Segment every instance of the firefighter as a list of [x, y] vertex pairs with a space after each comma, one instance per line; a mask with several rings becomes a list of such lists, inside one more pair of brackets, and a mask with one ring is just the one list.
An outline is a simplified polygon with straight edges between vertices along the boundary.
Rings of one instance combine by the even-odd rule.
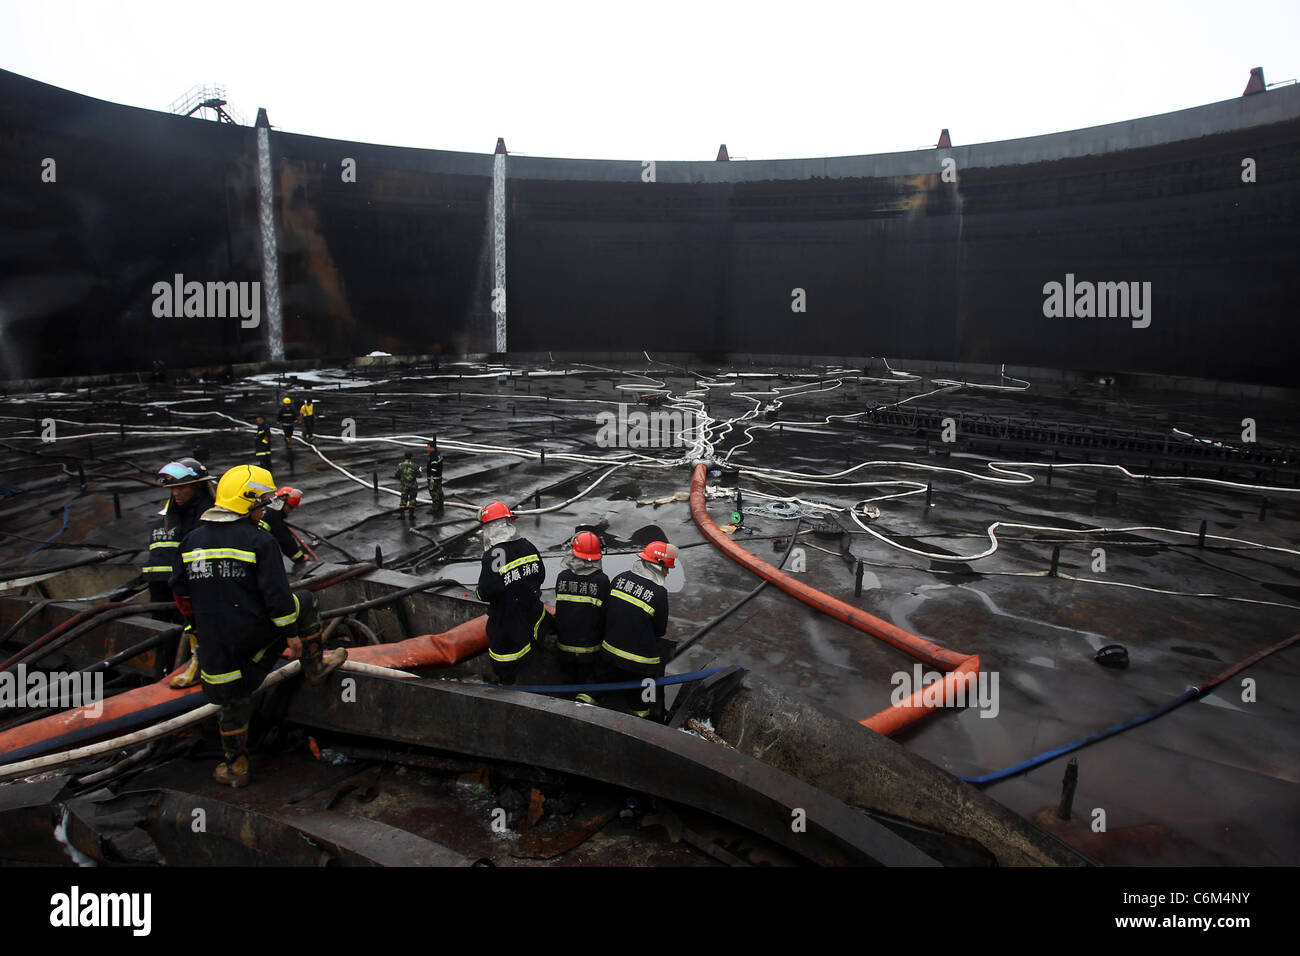
[[409, 517], [410, 522], [414, 522], [415, 505], [418, 488], [417, 482], [421, 470], [413, 463], [413, 452], [407, 451], [402, 462], [396, 468], [394, 476], [399, 482], [401, 495], [399, 507], [399, 517]]
[[427, 485], [431, 501], [432, 514], [435, 518], [441, 516], [444, 511], [444, 499], [442, 486], [443, 470], [443, 458], [438, 449], [436, 436], [432, 441], [426, 444], [426, 448], [428, 455], [425, 472]]
[[[624, 680], [661, 676], [663, 665], [655, 643], [666, 634], [669, 614], [668, 594], [665, 583], [668, 572], [675, 564], [678, 548], [661, 541], [651, 542], [639, 555], [631, 570], [618, 574], [610, 586], [602, 651], [605, 675]], [[649, 716], [649, 706], [640, 687], [620, 692], [615, 696], [629, 713], [642, 717]]]
[[276, 491], [274, 500], [266, 507], [261, 526], [272, 535], [285, 557], [293, 562], [293, 571], [300, 571], [307, 563], [307, 556], [303, 546], [294, 533], [286, 524], [287, 519], [301, 502], [302, 492], [290, 486], [283, 486]]
[[143, 568], [142, 573], [150, 588], [150, 600], [154, 602], [171, 602], [172, 596], [168, 582], [174, 567], [174, 558], [179, 546], [180, 539], [196, 526], [200, 514], [213, 504], [213, 495], [206, 469], [193, 458], [169, 462], [156, 473], [159, 485], [170, 488], [169, 498], [158, 514], [164, 518], [152, 532], [148, 565]]
[[[143, 577], [149, 583], [150, 602], [173, 602], [173, 595], [169, 585], [170, 577], [179, 561], [180, 540], [197, 525], [201, 513], [213, 504], [211, 481], [204, 466], [193, 458], [187, 458], [167, 463], [158, 473], [158, 483], [171, 489], [168, 500], [160, 513], [164, 520], [152, 531], [148, 565], [143, 568]], [[191, 619], [178, 619], [176, 611], [154, 611], [154, 619], [172, 622], [182, 621], [192, 654], [195, 641]], [[192, 668], [184, 672], [192, 677], [188, 683], [173, 686], [188, 686], [193, 680]]]
[[514, 525], [515, 516], [503, 502], [493, 502], [480, 511], [484, 549], [476, 598], [490, 603], [487, 628], [491, 663], [499, 684], [513, 684], [535, 644], [540, 644], [549, 626], [547, 613], [540, 599], [545, 571], [536, 548], [526, 539], [520, 536]]
[[308, 442], [312, 442], [314, 438], [315, 419], [316, 415], [315, 406], [310, 394], [305, 394], [303, 402], [299, 409], [298, 422], [303, 428], [305, 438]]
[[227, 471], [218, 483], [215, 505], [203, 513], [198, 527], [181, 541], [181, 563], [170, 581], [181, 613], [193, 616], [200, 636], [197, 653], [204, 698], [221, 707], [218, 719], [225, 759], [213, 772], [216, 781], [237, 788], [249, 783], [248, 730], [253, 707], [252, 697], [287, 646], [291, 657], [300, 657], [308, 683], [316, 687], [347, 658], [345, 649], [323, 652], [320, 617], [313, 594], [307, 591], [292, 592], [275, 541], [256, 525], [276, 490], [270, 473], [258, 466], [240, 465]]
[[294, 430], [298, 417], [293, 408], [292, 399], [287, 395], [283, 397], [277, 417], [278, 422], [283, 432], [286, 448], [290, 448]]
[[[565, 569], [557, 576], [554, 624], [557, 634], [556, 645], [567, 680], [572, 683], [589, 683], [601, 649], [605, 624], [605, 604], [608, 598], [611, 581], [602, 571], [600, 541], [594, 533], [588, 531], [577, 534], [572, 542], [572, 554], [564, 559]], [[587, 693], [578, 693], [575, 699], [587, 703], [596, 703]]]
[[271, 431], [263, 416], [257, 415], [255, 419], [256, 430], [254, 458], [258, 466], [264, 468], [269, 468], [271, 459]]

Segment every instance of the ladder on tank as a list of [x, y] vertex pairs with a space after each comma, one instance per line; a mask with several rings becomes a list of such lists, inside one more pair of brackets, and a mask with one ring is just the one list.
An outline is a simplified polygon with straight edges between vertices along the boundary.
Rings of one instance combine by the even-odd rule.
[[216, 84], [196, 85], [172, 103], [168, 108], [169, 112], [183, 116], [192, 116], [204, 110], [209, 110], [215, 115], [211, 118], [217, 121], [237, 125], [247, 125], [243, 118], [228, 106], [224, 86]]

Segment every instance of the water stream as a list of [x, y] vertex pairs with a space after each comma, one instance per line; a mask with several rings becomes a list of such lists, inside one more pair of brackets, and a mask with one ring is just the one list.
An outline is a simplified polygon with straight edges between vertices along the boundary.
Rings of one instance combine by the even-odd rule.
[[278, 268], [278, 247], [275, 228], [274, 205], [274, 191], [268, 129], [260, 126], [257, 130], [258, 156], [258, 197], [263, 269], [262, 282], [266, 305], [266, 338], [271, 362], [283, 360], [284, 352]]

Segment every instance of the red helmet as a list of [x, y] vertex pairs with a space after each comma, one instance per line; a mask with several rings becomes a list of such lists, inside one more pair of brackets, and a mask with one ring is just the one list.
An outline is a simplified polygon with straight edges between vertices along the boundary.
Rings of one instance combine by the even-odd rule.
[[674, 546], [661, 541], [657, 541], [649, 544], [638, 556], [649, 563], [657, 565], [666, 570], [674, 568], [678, 549]]
[[597, 536], [591, 532], [582, 532], [573, 539], [572, 546], [573, 554], [580, 559], [589, 560], [599, 560], [601, 556], [600, 542]]
[[497, 501], [491, 503], [483, 508], [480, 513], [480, 522], [484, 524], [503, 518], [514, 520], [515, 516], [509, 507], [503, 502]]
[[295, 508], [299, 506], [302, 496], [302, 492], [294, 487], [288, 486], [283, 486], [276, 491], [276, 497], [284, 501], [286, 506]]

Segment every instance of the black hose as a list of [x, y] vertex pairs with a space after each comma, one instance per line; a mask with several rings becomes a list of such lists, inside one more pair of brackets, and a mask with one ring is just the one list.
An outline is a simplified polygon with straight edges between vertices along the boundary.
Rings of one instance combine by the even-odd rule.
[[355, 556], [326, 536], [309, 530], [298, 525], [289, 524], [287, 521], [286, 525], [292, 529], [303, 532], [310, 535], [319, 541], [323, 542], [342, 554], [348, 561], [356, 563], [362, 560]]
[[365, 641], [371, 645], [380, 645], [382, 642], [376, 633], [367, 626], [355, 618], [350, 617], [343, 622], [343, 626], [347, 627], [354, 637], [358, 637]]
[[[719, 624], [763, 590], [769, 582], [765, 579], [738, 601], [698, 629], [689, 639], [679, 644], [669, 659], [669, 663], [677, 658]], [[802, 518], [797, 521], [791, 535], [790, 542], [777, 567], [783, 567], [791, 552], [797, 539]]]
[[183, 626], [177, 625], [154, 635], [111, 656], [94, 664], [82, 669], [77, 673], [92, 673], [108, 670], [122, 663], [168, 642], [176, 638], [183, 633]]
[[30, 664], [66, 647], [75, 640], [109, 620], [156, 610], [163, 610], [176, 607], [172, 602], [148, 602], [103, 610], [50, 641], [46, 646], [41, 647], [30, 654], [26, 654], [22, 651], [6, 662], [6, 667], [20, 661]]
[[16, 580], [21, 578], [55, 573], [75, 568], [98, 563], [122, 556], [136, 554], [148, 548], [135, 548], [100, 554], [94, 557], [43, 568], [29, 568], [0, 572], [0, 581]]
[[0, 638], [0, 645], [3, 645], [11, 637], [19, 631], [25, 623], [54, 601], [51, 597], [35, 601], [32, 605]]
[[386, 605], [406, 596], [433, 588], [451, 586], [463, 588], [460, 582], [447, 579], [439, 579], [405, 588], [379, 598], [353, 605], [321, 612], [322, 619], [330, 619], [350, 615], [365, 610]]

